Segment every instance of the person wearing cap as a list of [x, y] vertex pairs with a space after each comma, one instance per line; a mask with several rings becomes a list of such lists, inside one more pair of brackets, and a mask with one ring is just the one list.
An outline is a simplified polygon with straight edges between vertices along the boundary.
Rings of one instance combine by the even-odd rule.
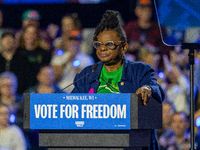
[[[29, 25], [33, 25], [37, 27], [38, 28], [40, 28], [40, 21], [42, 17], [41, 16], [37, 10], [33, 9], [29, 9], [25, 11], [24, 11], [22, 15], [22, 29], [18, 31], [17, 30], [16, 37], [18, 39], [19, 39], [21, 35], [21, 31]], [[58, 26], [53, 24], [48, 24], [50, 25], [46, 28], [48, 29], [40, 29], [40, 35], [41, 37], [40, 46], [46, 50], [51, 50], [51, 46], [50, 46], [53, 39], [58, 30]]]
[[[63, 45], [59, 48], [61, 49], [57, 49], [53, 55], [51, 62], [51, 64], [53, 67], [55, 73], [56, 81], [58, 85], [61, 89], [65, 88], [67, 85], [71, 84], [76, 74], [78, 73], [84, 68], [89, 65], [91, 65], [94, 63], [94, 59], [90, 56], [84, 53], [80, 52], [81, 44], [82, 40], [82, 36], [80, 31], [78, 30], [72, 30], [69, 35], [67, 39], [65, 37], [65, 41], [63, 41]], [[73, 85], [66, 89], [64, 91], [70, 93], [74, 87]]]
[[[38, 11], [37, 10], [29, 9], [25, 11], [22, 15], [22, 29], [23, 29], [30, 24], [34, 25], [39, 28], [40, 24], [40, 19], [41, 17]], [[19, 30], [18, 32], [17, 30], [16, 37], [18, 40], [21, 35], [21, 30]]]
[[40, 26], [40, 21], [41, 17], [38, 11], [37, 10], [29, 9], [30, 10], [26, 10], [22, 15], [22, 28], [24, 28], [28, 25], [30, 24], [34, 25], [38, 27]]
[[[153, 20], [153, 1], [151, 0], [137, 0], [135, 10], [134, 10], [136, 17], [136, 19], [131, 21], [124, 25], [124, 29], [127, 35], [128, 42], [129, 44], [129, 48], [127, 52], [129, 54], [131, 54], [134, 59], [134, 60], [138, 60], [139, 56], [139, 51], [141, 47], [147, 43], [151, 44], [152, 45], [160, 51], [156, 52], [160, 54], [163, 53], [168, 54], [169, 48], [163, 44], [162, 40], [158, 23]], [[164, 31], [162, 32], [165, 33], [164, 28], [161, 29]], [[163, 35], [164, 37], [165, 35], [163, 34]]]

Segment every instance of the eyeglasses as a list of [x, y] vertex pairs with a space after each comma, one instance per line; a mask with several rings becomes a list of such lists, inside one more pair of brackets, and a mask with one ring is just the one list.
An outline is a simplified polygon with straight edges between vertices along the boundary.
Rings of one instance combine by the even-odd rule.
[[94, 41], [93, 44], [94, 48], [98, 49], [99, 48], [103, 45], [105, 45], [105, 47], [112, 50], [116, 48], [118, 46], [122, 44], [116, 45], [116, 43], [124, 43], [124, 41], [109, 41], [105, 42], [105, 44], [103, 44], [103, 43], [98, 41]]

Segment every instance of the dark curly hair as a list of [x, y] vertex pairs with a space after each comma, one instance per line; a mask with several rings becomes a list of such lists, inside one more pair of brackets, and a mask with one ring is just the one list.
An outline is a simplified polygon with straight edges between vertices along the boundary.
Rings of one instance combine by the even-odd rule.
[[103, 14], [103, 18], [102, 18], [100, 23], [97, 26], [95, 30], [94, 37], [93, 36], [93, 41], [97, 41], [97, 36], [105, 30], [113, 30], [117, 32], [118, 36], [119, 36], [121, 41], [127, 42], [126, 34], [121, 25], [120, 26], [119, 17], [118, 19], [119, 12], [117, 11], [109, 10], [105, 10], [107, 11]]

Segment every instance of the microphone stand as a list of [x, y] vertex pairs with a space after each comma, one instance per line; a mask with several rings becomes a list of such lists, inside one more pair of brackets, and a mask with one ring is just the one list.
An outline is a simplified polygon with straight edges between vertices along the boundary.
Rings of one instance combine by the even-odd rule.
[[59, 93], [71, 86], [73, 84], [77, 82], [88, 75], [93, 72], [95, 72], [96, 69], [98, 65], [96, 62], [94, 65], [93, 63], [92, 70], [92, 71], [83, 76], [75, 81], [68, 85], [64, 88], [57, 92], [58, 93]]
[[182, 43], [182, 47], [180, 48], [185, 49], [189, 49], [189, 55], [188, 53], [189, 58], [190, 70], [190, 130], [191, 128], [190, 137], [190, 150], [195, 150], [195, 138], [194, 129], [195, 125], [194, 120], [195, 122], [194, 117], [194, 113], [195, 109], [194, 111], [195, 106], [194, 99], [194, 50], [196, 49], [200, 49], [200, 44], [198, 43]]

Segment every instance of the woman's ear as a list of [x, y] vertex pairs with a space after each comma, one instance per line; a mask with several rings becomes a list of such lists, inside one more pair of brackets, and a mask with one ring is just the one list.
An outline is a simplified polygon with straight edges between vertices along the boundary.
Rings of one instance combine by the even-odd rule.
[[124, 55], [128, 49], [128, 43], [125, 43], [123, 46], [123, 51], [122, 49], [123, 55]]

